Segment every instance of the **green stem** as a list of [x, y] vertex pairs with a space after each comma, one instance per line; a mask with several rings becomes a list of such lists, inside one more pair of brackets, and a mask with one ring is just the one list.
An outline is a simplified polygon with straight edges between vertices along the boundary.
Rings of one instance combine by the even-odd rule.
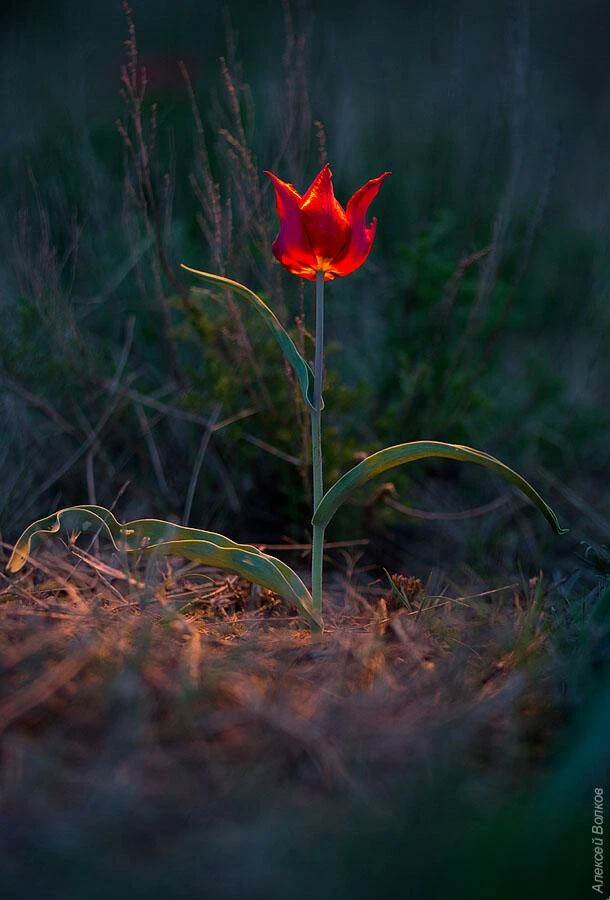
[[[316, 274], [316, 319], [313, 398], [315, 404], [312, 413], [312, 463], [313, 485], [313, 506], [314, 512], [323, 497], [323, 468], [321, 426], [323, 370], [324, 314], [324, 273], [319, 270]], [[312, 596], [314, 608], [320, 611], [322, 603], [322, 583], [324, 532], [324, 526], [313, 526], [312, 559]]]

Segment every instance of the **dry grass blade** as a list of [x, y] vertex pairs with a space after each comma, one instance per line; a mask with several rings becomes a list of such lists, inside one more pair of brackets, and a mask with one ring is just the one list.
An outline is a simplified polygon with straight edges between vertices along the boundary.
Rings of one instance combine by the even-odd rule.
[[213, 411], [201, 439], [197, 454], [195, 459], [187, 492], [183, 517], [183, 521], [186, 526], [189, 522], [192, 506], [196, 488], [204, 458], [212, 435], [216, 428], [216, 424], [222, 407], [218, 404]]

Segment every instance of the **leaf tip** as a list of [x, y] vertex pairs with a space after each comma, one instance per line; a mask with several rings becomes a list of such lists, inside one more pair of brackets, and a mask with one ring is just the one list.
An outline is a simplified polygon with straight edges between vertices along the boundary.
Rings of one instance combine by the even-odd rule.
[[15, 574], [21, 570], [25, 564], [27, 556], [15, 547], [6, 565], [5, 570], [10, 574]]

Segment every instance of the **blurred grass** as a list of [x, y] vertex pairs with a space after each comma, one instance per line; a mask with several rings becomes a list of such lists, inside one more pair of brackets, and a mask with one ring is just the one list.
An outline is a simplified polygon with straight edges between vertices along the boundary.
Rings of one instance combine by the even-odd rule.
[[[234, 3], [227, 15], [186, 3], [177, 11], [160, 1], [135, 10], [140, 56], [150, 82], [143, 100], [143, 128], [153, 142], [150, 165], [156, 209], [151, 213], [129, 198], [137, 173], [113, 122], [119, 115], [129, 128], [129, 113], [118, 97], [124, 18], [96, 7], [86, 19], [77, 4], [57, 4], [56, 16], [41, 16], [29, 5], [14, 13], [4, 36], [5, 91], [1, 103], [12, 124], [3, 152], [5, 337], [0, 356], [6, 429], [2, 437], [0, 516], [7, 536], [53, 507], [87, 499], [110, 504], [126, 480], [128, 514], [180, 514], [202, 432], [191, 416], [207, 416], [220, 403], [222, 420], [249, 410], [262, 388], [266, 416], [251, 415], [215, 435], [197, 484], [192, 522], [221, 529], [229, 518], [250, 536], [277, 534], [277, 523], [298, 539], [307, 513], [307, 428], [268, 336], [244, 309], [226, 313], [223, 299], [187, 298], [190, 286], [173, 274], [180, 259], [203, 268], [223, 265], [268, 298], [289, 325], [304, 310], [301, 338], [307, 353], [310, 298], [300, 296], [298, 282], [275, 267], [267, 244], [277, 227], [267, 184], [253, 184], [238, 150], [225, 137], [243, 127], [255, 172], [277, 161], [278, 171], [303, 189], [318, 167], [315, 119], [322, 120], [340, 199], [381, 168], [394, 168], [392, 182], [375, 203], [380, 230], [371, 260], [354, 278], [332, 284], [328, 322], [330, 338], [326, 455], [329, 483], [352, 462], [353, 454], [416, 438], [464, 441], [497, 454], [530, 475], [544, 469], [579, 492], [585, 505], [607, 477], [608, 367], [603, 336], [608, 332], [607, 173], [604, 151], [608, 98], [595, 87], [600, 73], [594, 22], [603, 20], [603, 4], [591, 3], [586, 20], [567, 2], [551, 22], [540, 7], [500, 4], [491, 12], [478, 3], [401, 10], [389, 2], [352, 16], [346, 6], [256, 9]], [[190, 100], [177, 63], [185, 59], [201, 110], [212, 182], [219, 184], [220, 205], [231, 204], [233, 233], [218, 253], [203, 238], [196, 218], [205, 213], [189, 185], [190, 172], [203, 182]], [[416, 506], [431, 508], [430, 468], [423, 478], [404, 475], [396, 480], [399, 493]], [[465, 486], [447, 499], [449, 511], [475, 505], [491, 495], [460, 476]], [[127, 351], [121, 385], [144, 398], [108, 395], [121, 346]], [[81, 443], [85, 451], [41, 493], [50, 471], [59, 472]], [[586, 44], [552, 42], [570, 27]], [[162, 236], [166, 266], [155, 250], [155, 216]], [[233, 89], [216, 61], [226, 55]], [[402, 528], [404, 516], [385, 510], [390, 523]], [[125, 343], [129, 316], [135, 316], [132, 342]], [[205, 50], [192, 40], [205, 27]], [[178, 414], [145, 405], [164, 402]]]
[[[417, 438], [465, 442], [493, 453], [532, 480], [572, 532], [559, 541], [504, 487], [451, 464], [430, 463], [361, 494], [334, 521], [330, 541], [367, 536], [369, 545], [329, 549], [329, 601], [349, 637], [330, 636], [327, 656], [303, 658], [290, 623], [267, 635], [267, 617], [278, 614], [233, 584], [209, 607], [160, 612], [158, 583], [112, 612], [115, 592], [80, 570], [77, 591], [63, 596], [53, 580], [68, 575], [54, 557], [50, 572], [3, 591], [3, 678], [8, 698], [52, 670], [66, 685], [14, 722], [3, 735], [3, 891], [9, 896], [103, 897], [108, 896], [278, 896], [283, 872], [298, 896], [517, 896], [577, 896], [590, 876], [588, 851], [592, 782], [608, 785], [607, 755], [609, 322], [607, 5], [600, 0], [524, 3], [296, 4], [287, 22], [281, 4], [230, 3], [233, 37], [220, 6], [157, 1], [133, 5], [141, 59], [150, 73], [143, 111], [153, 191], [141, 202], [138, 164], [116, 129], [118, 117], [133, 135], [133, 119], [119, 95], [127, 29], [119, 4], [29, 3], [2, 7], [0, 110], [6, 128], [0, 149], [2, 341], [0, 345], [0, 531], [9, 542], [33, 519], [72, 503], [115, 504], [120, 518], [184, 516], [188, 488], [194, 488], [190, 523], [244, 540], [308, 543], [307, 421], [264, 324], [220, 295], [196, 293], [178, 272], [179, 261], [237, 277], [266, 298], [310, 357], [311, 297], [273, 262], [269, 246], [277, 225], [271, 196], [259, 173], [269, 166], [303, 190], [321, 163], [320, 119], [340, 201], [386, 167], [395, 172], [375, 203], [379, 236], [366, 267], [329, 287], [326, 473], [330, 483], [363, 453]], [[382, 568], [421, 578], [425, 597], [464, 597], [518, 584], [470, 608], [422, 610], [414, 628], [379, 623]], [[324, 785], [310, 755], [330, 745], [343, 758], [360, 791]], [[87, 631], [107, 642], [76, 675], [54, 668], [82, 652]], [[187, 65], [205, 128], [208, 170], [178, 60]], [[250, 703], [218, 690], [222, 679], [262, 691], [256, 720]], [[440, 645], [444, 680], [426, 682], [429, 643]], [[393, 681], [402, 671], [397, 655], [420, 654], [414, 684]], [[208, 654], [201, 679], [192, 681], [194, 634], [201, 635]], [[510, 690], [480, 707], [487, 681]], [[208, 422], [225, 423], [214, 433], [195, 478]], [[370, 640], [354, 633], [368, 616], [380, 630]], [[322, 744], [301, 746], [311, 727], [311, 708]], [[227, 715], [233, 725], [218, 739], [208, 728]], [[322, 686], [301, 703], [304, 677]], [[329, 697], [346, 700], [341, 722]], [[217, 197], [221, 211], [218, 229], [209, 213]], [[245, 145], [227, 142], [243, 126]]]

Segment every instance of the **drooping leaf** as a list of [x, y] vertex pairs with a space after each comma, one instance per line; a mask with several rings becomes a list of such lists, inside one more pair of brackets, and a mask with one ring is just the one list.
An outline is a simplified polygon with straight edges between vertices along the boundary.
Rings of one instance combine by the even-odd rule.
[[182, 268], [204, 280], [216, 285], [220, 285], [241, 295], [256, 309], [270, 329], [289, 363], [294, 371], [304, 397], [308, 405], [313, 409], [313, 373], [309, 365], [299, 352], [296, 346], [287, 332], [273, 312], [261, 298], [246, 286], [226, 277], [197, 270], [181, 263]]
[[401, 444], [386, 448], [371, 455], [346, 473], [326, 492], [315, 511], [312, 521], [314, 525], [326, 526], [339, 507], [353, 491], [375, 477], [391, 469], [417, 460], [436, 457], [453, 459], [477, 464], [493, 471], [518, 487], [542, 513], [557, 534], [565, 533], [568, 529], [562, 529], [555, 514], [538, 493], [523, 477], [500, 461], [487, 453], [464, 446], [432, 441], [421, 441]]
[[33, 523], [25, 530], [16, 543], [6, 568], [12, 574], [20, 570], [33, 550], [45, 536], [56, 534], [62, 529], [69, 532], [106, 532], [116, 549], [125, 552], [155, 552], [175, 555], [232, 572], [250, 581], [272, 590], [294, 604], [310, 623], [319, 628], [322, 624], [319, 613], [314, 610], [309, 592], [297, 574], [283, 562], [251, 545], [239, 544], [220, 534], [187, 527], [156, 519], [143, 519], [120, 524], [111, 512], [100, 506], [84, 505], [63, 509]]

